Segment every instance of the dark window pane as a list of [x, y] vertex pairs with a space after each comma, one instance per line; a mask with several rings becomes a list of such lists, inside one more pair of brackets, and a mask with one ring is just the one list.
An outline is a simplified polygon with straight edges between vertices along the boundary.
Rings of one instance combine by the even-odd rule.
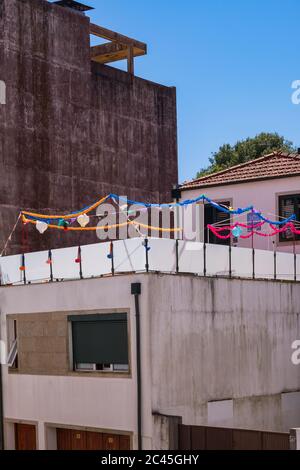
[[[279, 196], [279, 214], [281, 218], [288, 218], [294, 214], [299, 222], [300, 208], [300, 195], [289, 195], [287, 196]], [[300, 240], [300, 235], [294, 235], [291, 230], [287, 230], [287, 231], [280, 234], [280, 241], [289, 241]]]
[[91, 319], [87, 316], [78, 318], [72, 317], [73, 359], [75, 364], [128, 364], [128, 345], [127, 322], [127, 314], [119, 315], [109, 315], [97, 316], [97, 320]]
[[[230, 238], [224, 240], [217, 237], [209, 230], [207, 229], [207, 225], [213, 225], [218, 224], [218, 227], [224, 225], [230, 225], [230, 214], [224, 212], [219, 210], [215, 207], [209, 204], [205, 204], [205, 232], [204, 237], [206, 243], [219, 244], [229, 246], [230, 244]], [[230, 202], [226, 201], [224, 202], [218, 203], [229, 208], [230, 206]], [[226, 236], [230, 233], [225, 231], [221, 233], [222, 236]]]

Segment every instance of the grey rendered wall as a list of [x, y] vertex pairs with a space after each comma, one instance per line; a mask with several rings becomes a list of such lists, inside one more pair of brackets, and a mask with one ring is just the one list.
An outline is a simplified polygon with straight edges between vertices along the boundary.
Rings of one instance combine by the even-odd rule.
[[[164, 415], [182, 416], [184, 424], [223, 426], [279, 431], [288, 431], [291, 426], [300, 427], [300, 390], [300, 367], [291, 364], [292, 342], [300, 338], [300, 318], [299, 314], [300, 288], [299, 284], [273, 282], [219, 279], [203, 279], [180, 276], [172, 277], [168, 276], [156, 277], [152, 276], [149, 301], [151, 329], [151, 349], [153, 393], [153, 410]], [[286, 403], [290, 406], [289, 412]]]

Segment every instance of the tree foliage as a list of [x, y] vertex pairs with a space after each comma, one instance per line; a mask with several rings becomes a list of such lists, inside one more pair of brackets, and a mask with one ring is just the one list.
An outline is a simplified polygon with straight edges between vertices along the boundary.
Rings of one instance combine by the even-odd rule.
[[242, 141], [239, 141], [232, 146], [229, 144], [225, 144], [219, 148], [217, 152], [213, 153], [209, 159], [210, 165], [206, 168], [201, 169], [196, 176], [197, 178], [226, 169], [232, 166], [244, 163], [276, 151], [294, 152], [295, 150], [293, 143], [276, 133], [262, 133], [252, 138], [248, 138]]

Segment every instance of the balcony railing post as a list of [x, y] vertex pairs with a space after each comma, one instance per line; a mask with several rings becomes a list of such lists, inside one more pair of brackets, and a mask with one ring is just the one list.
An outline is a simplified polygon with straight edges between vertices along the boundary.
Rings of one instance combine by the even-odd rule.
[[176, 239], [176, 272], [178, 275], [179, 271], [179, 241], [180, 240]]
[[296, 283], [297, 279], [297, 264], [296, 247], [296, 243], [295, 232], [293, 235], [293, 245], [294, 261], [294, 280]]
[[149, 241], [147, 237], [144, 241], [145, 253], [146, 261], [145, 268], [147, 273], [149, 273], [149, 249], [150, 251], [149, 245]]
[[82, 261], [82, 250], [80, 245], [79, 248], [79, 269], [80, 279], [83, 279]]
[[252, 252], [252, 268], [253, 266], [252, 278], [255, 279], [255, 250], [253, 247]]
[[205, 278], [207, 274], [207, 248], [206, 243], [205, 241], [203, 247], [203, 252], [204, 263], [203, 265], [204, 267], [203, 272]]
[[115, 274], [114, 257], [114, 246], [112, 240], [110, 246], [110, 251], [111, 267], [111, 273], [113, 277]]
[[232, 276], [232, 247], [230, 243], [229, 248], [229, 277], [231, 280]]
[[48, 255], [48, 260], [50, 267], [50, 280], [52, 283], [54, 279], [53, 276], [53, 271], [52, 256], [52, 252], [50, 248]]
[[25, 286], [27, 282], [26, 275], [26, 268], [25, 259], [25, 255], [23, 252], [22, 257], [22, 266], [23, 278], [23, 282]]
[[277, 252], [275, 248], [274, 255], [274, 280], [277, 280]]

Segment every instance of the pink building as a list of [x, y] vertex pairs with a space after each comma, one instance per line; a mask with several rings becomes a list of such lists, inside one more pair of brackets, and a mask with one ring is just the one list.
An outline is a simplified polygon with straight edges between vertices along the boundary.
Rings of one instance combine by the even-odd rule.
[[[182, 192], [182, 199], [192, 199], [202, 194], [219, 203], [236, 208], [241, 208], [252, 205], [269, 219], [274, 220], [280, 220], [279, 217], [286, 218], [295, 213], [298, 222], [300, 219], [300, 155], [275, 152], [274, 153], [220, 172], [185, 183], [181, 186]], [[219, 211], [209, 205], [201, 206], [193, 210], [193, 214], [184, 217], [185, 238], [193, 240], [193, 234], [197, 233], [198, 241], [205, 241], [210, 243], [229, 244], [229, 240], [221, 240], [208, 231], [207, 224], [241, 222], [250, 222], [251, 213], [240, 216], [232, 216], [230, 222], [228, 214]], [[293, 252], [295, 246], [296, 253], [300, 253], [300, 236], [287, 232], [272, 238], [254, 236], [254, 248]], [[241, 247], [248, 247], [252, 245], [252, 238], [247, 240], [233, 239], [231, 243]], [[269, 232], [269, 226], [261, 228], [262, 232]]]

